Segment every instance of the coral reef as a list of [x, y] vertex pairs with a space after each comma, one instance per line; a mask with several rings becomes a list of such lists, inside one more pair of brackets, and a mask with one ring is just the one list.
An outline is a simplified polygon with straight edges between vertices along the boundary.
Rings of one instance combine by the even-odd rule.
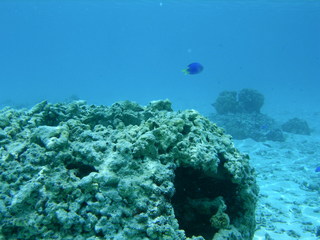
[[172, 111], [170, 101], [153, 101], [146, 107], [127, 101], [113, 104], [112, 107], [88, 105], [83, 101], [68, 103], [49, 104], [45, 100], [27, 111], [7, 108], [0, 111], [0, 227], [0, 239], [62, 239], [66, 240], [131, 239], [194, 239], [224, 239], [245, 240], [252, 239], [255, 228], [255, 210], [258, 191], [253, 170], [249, 164], [249, 157], [238, 152], [228, 136], [222, 130], [195, 111], [191, 110], [179, 112]]
[[282, 130], [286, 132], [295, 133], [293, 134], [309, 135], [311, 134], [311, 130], [308, 124], [305, 120], [297, 118], [293, 118], [282, 124]]
[[240, 139], [251, 138], [257, 141], [264, 141], [268, 140], [277, 141], [284, 141], [285, 139], [284, 135], [281, 129], [275, 121], [267, 115], [260, 113], [261, 108], [264, 102], [264, 95], [253, 89], [242, 89], [239, 93], [232, 91], [222, 91], [217, 98], [216, 102], [212, 104], [215, 108], [218, 114], [213, 114], [208, 118], [225, 129], [227, 133], [231, 135], [236, 139]]

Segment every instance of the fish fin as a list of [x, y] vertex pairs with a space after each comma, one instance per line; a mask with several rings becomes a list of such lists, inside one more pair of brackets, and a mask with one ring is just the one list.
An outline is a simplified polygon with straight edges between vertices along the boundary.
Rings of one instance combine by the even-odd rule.
[[186, 75], [190, 74], [189, 73], [188, 69], [183, 69], [182, 72]]

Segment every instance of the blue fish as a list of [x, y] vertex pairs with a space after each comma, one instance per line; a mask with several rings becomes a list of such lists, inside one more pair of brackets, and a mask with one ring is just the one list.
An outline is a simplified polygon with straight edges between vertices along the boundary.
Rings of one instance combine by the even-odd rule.
[[315, 170], [315, 172], [320, 172], [320, 166], [318, 166]]
[[186, 75], [189, 74], [197, 74], [201, 72], [202, 70], [203, 72], [203, 66], [199, 63], [196, 62], [189, 64], [187, 68], [182, 70]]

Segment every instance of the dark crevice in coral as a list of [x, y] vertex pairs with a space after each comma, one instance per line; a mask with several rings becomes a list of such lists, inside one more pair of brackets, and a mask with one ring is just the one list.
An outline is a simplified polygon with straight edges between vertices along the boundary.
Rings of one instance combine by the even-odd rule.
[[61, 111], [60, 113], [58, 109], [50, 108], [45, 111], [43, 115], [43, 119], [39, 126], [43, 125], [50, 126], [58, 126], [61, 120], [62, 116], [64, 113], [60, 110]]
[[158, 124], [155, 122], [150, 122], [149, 129], [151, 131], [155, 129], [159, 128], [159, 124]]
[[96, 232], [96, 237], [100, 237], [103, 238], [104, 237], [104, 233], [101, 231], [97, 233]]
[[[174, 185], [176, 190], [172, 200], [174, 211], [179, 224], [179, 228], [185, 231], [187, 237], [200, 236], [211, 240], [215, 234], [219, 231], [217, 224], [212, 223], [213, 216], [220, 212], [232, 223], [236, 214], [236, 209], [229, 208], [229, 206], [236, 205], [236, 197], [237, 185], [232, 183], [230, 179], [221, 178], [222, 173], [218, 173], [216, 177], [212, 177], [204, 176], [203, 171], [198, 170], [188, 167], [178, 167], [175, 171], [175, 176]], [[227, 207], [225, 210], [225, 204]]]
[[156, 149], [158, 149], [158, 153], [159, 155], [163, 154], [167, 153], [166, 152], [160, 144], [156, 142], [155, 144], [154, 144]]
[[93, 166], [81, 163], [71, 163], [66, 166], [66, 168], [69, 170], [75, 170], [75, 175], [80, 178], [82, 178], [88, 175], [92, 172], [98, 172]]
[[183, 129], [181, 133], [184, 135], [188, 135], [186, 134], [190, 133], [191, 129], [191, 126], [186, 124], [186, 125], [183, 126]]
[[35, 144], [39, 145], [40, 147], [45, 148], [45, 144], [42, 142], [40, 138], [34, 138], [33, 140]]

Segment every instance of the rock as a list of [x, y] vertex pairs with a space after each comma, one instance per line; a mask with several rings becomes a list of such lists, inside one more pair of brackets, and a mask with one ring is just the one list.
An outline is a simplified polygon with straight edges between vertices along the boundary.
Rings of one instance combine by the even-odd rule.
[[170, 101], [154, 101], [145, 107], [129, 101], [116, 103], [110, 107], [89, 105], [82, 101], [53, 104], [43, 102], [28, 111], [8, 109], [0, 111], [0, 119], [8, 119], [1, 130], [0, 163], [1, 174], [0, 191], [0, 238], [5, 239], [189, 239], [197, 240], [204, 239], [251, 239], [255, 230], [255, 212], [258, 190], [253, 169], [249, 166], [249, 158], [234, 148], [229, 136], [224, 134], [222, 130], [194, 110], [172, 112]]
[[297, 118], [293, 118], [282, 124], [282, 130], [288, 132], [296, 134], [306, 135], [310, 135], [311, 133], [311, 131], [307, 122], [304, 120]]
[[243, 89], [239, 92], [238, 96], [238, 100], [240, 109], [240, 112], [247, 113], [260, 113], [260, 110], [264, 103], [264, 96], [256, 90], [252, 89]]
[[53, 150], [57, 149], [59, 150], [68, 144], [68, 130], [66, 127], [40, 126], [36, 128], [34, 132], [32, 137], [32, 141], [33, 141], [41, 146], [43, 146], [48, 150]]
[[265, 141], [269, 140], [274, 141], [285, 141], [285, 137], [281, 129], [272, 118], [259, 112], [264, 103], [264, 96], [256, 90], [252, 89], [242, 89], [239, 93], [231, 91], [224, 91], [220, 93], [216, 101], [213, 105], [215, 107], [217, 114], [212, 114], [209, 118], [220, 126], [224, 128], [227, 134], [229, 134], [236, 139], [241, 139], [251, 138], [257, 141]]
[[285, 137], [278, 125], [273, 119], [266, 115], [261, 113], [249, 113], [251, 114], [243, 113], [239, 113], [235, 114], [229, 114], [225, 115], [215, 114], [210, 115], [209, 119], [225, 129], [226, 133], [230, 134], [233, 138], [241, 140], [247, 138], [251, 138], [257, 141], [261, 142], [269, 140], [274, 141], [285, 141]]
[[222, 114], [235, 113], [239, 112], [239, 104], [237, 98], [237, 92], [233, 91], [224, 91], [222, 92], [221, 92], [216, 100], [216, 102], [212, 104], [212, 105], [216, 110], [218, 114]]
[[217, 98], [215, 103], [212, 104], [216, 110], [218, 114], [239, 113], [260, 113], [260, 110], [264, 103], [264, 96], [256, 90], [252, 89], [242, 89], [239, 93], [232, 91], [225, 91], [221, 92]]

